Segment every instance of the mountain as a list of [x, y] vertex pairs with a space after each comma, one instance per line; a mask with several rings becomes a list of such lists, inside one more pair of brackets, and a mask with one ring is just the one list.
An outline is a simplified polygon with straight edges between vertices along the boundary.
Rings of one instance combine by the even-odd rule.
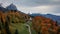
[[52, 19], [56, 21], [59, 21], [60, 20], [60, 16], [58, 16], [50, 14], [48, 14], [44, 15], [44, 16]]
[[[29, 15], [17, 10], [16, 6], [13, 4], [10, 5], [7, 8], [4, 8], [4, 7], [0, 6], [0, 34], [9, 34], [9, 33], [12, 34], [15, 33], [15, 29], [17, 29], [18, 30], [19, 29], [19, 31], [24, 31], [25, 30], [25, 25], [24, 26], [21, 25], [25, 23], [29, 20], [30, 17]], [[22, 30], [24, 28], [24, 30]], [[12, 32], [13, 30], [14, 32]], [[6, 10], [7, 10], [7, 13]], [[24, 27], [22, 28], [22, 27]], [[4, 11], [4, 12], [3, 12]], [[24, 34], [25, 34], [25, 33]]]
[[4, 12], [5, 11], [7, 10], [2, 6], [0, 4], [0, 11]]
[[[16, 9], [18, 8], [12, 3], [13, 4], [11, 4], [5, 8], [1, 6], [0, 7], [0, 18], [2, 15], [3, 19], [8, 16], [9, 17], [8, 20], [10, 17], [11, 20], [15, 20], [14, 22], [25, 22], [31, 17], [29, 15], [22, 12]], [[3, 13], [3, 11], [4, 11], [4, 12]], [[14, 19], [13, 18], [14, 16]], [[6, 20], [6, 19], [5, 18], [5, 20]], [[9, 20], [9, 21], [10, 21], [10, 20]]]
[[60, 23], [60, 16], [49, 14], [31, 14], [29, 15], [33, 17], [38, 16], [43, 16], [47, 18], [49, 18], [53, 20], [58, 22], [58, 26]]
[[17, 8], [13, 3], [11, 4], [10, 5], [6, 7], [6, 9], [11, 10], [17, 10]]
[[13, 4], [11, 4], [5, 8], [1, 5], [0, 6], [0, 11], [5, 12], [12, 11], [10, 10], [14, 11], [18, 11], [16, 6], [12, 3]]

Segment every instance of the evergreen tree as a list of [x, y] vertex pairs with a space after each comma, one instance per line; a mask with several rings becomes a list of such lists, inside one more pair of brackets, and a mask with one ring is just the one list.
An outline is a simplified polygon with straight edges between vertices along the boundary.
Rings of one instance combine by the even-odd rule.
[[1, 21], [0, 23], [0, 31], [1, 29]]
[[60, 28], [58, 28], [58, 30], [57, 34], [60, 34]]
[[6, 32], [7, 34], [11, 34], [10, 29], [9, 31], [9, 26], [8, 22], [5, 22], [5, 26]]
[[2, 18], [1, 18], [0, 22], [0, 26], [1, 34], [4, 34], [3, 28], [4, 30], [4, 24]]
[[16, 28], [15, 33], [16, 34], [18, 34], [18, 30]]
[[8, 20], [10, 19], [6, 18], [5, 27], [6, 32], [7, 34], [11, 34], [10, 30], [9, 29], [9, 21]]
[[55, 25], [58, 26], [57, 22], [58, 24], [57, 20]]

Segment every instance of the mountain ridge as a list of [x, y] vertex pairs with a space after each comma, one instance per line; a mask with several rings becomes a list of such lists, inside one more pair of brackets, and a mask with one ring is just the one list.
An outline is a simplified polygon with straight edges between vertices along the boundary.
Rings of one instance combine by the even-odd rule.
[[41, 16], [52, 19], [53, 20], [58, 22], [59, 25], [60, 23], [60, 16], [58, 16], [50, 14], [31, 14], [29, 15], [33, 17], [37, 16]]

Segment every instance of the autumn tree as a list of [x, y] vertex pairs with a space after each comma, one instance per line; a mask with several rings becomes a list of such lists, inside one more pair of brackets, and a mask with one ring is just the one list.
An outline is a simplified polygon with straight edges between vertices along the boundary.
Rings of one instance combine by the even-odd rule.
[[38, 16], [34, 17], [32, 21], [33, 29], [39, 34], [57, 34], [57, 29], [58, 29], [56, 25], [56, 22], [52, 20], [49, 18], [48, 18], [41, 16]]

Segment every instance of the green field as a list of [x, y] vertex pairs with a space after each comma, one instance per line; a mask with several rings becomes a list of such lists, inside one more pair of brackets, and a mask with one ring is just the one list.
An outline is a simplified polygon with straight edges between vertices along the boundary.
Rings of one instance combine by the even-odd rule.
[[[11, 23], [10, 28], [11, 26], [12, 32], [13, 30], [12, 34], [14, 34], [16, 29], [18, 30], [18, 34], [30, 34], [28, 28], [22, 23]], [[32, 30], [31, 31], [32, 34], [36, 34], [36, 32]], [[29, 24], [30, 26], [32, 25], [30, 24]]]

